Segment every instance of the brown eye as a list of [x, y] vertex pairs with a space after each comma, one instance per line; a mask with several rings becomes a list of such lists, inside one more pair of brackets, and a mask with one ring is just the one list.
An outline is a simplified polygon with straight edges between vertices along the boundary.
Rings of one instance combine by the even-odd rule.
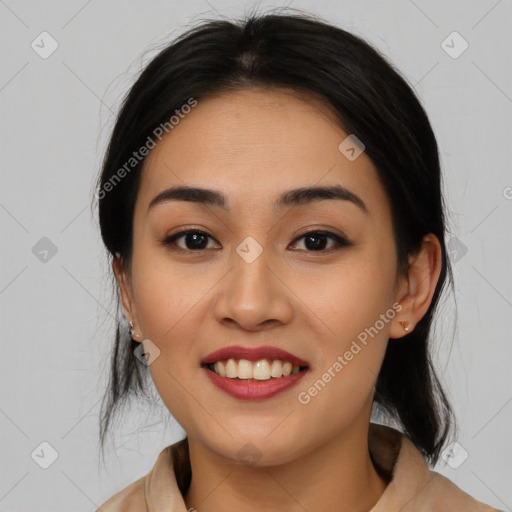
[[[200, 251], [207, 248], [208, 243], [208, 239], [215, 240], [209, 235], [203, 231], [195, 230], [188, 230], [176, 233], [171, 236], [166, 238], [163, 242], [164, 245], [174, 245], [178, 247], [178, 249], [188, 251]], [[179, 239], [183, 239], [183, 245], [176, 243]]]
[[[297, 238], [293, 245], [295, 245], [297, 240], [305, 239], [304, 240], [305, 251], [320, 252], [339, 247], [351, 245], [346, 239], [334, 233], [326, 231], [311, 231]], [[325, 248], [329, 239], [334, 243], [329, 247]]]
[[[327, 252], [330, 250], [352, 245], [347, 239], [329, 231], [311, 231], [302, 235], [295, 240], [292, 246], [296, 246], [298, 240], [304, 240], [304, 249], [298, 249], [310, 252]], [[178, 250], [199, 252], [212, 247], [208, 247], [208, 242], [215, 239], [206, 232], [198, 230], [186, 230], [174, 234], [166, 238], [161, 242], [165, 245], [172, 245]], [[179, 244], [178, 240], [183, 240]], [[292, 249], [297, 250], [297, 246]]]

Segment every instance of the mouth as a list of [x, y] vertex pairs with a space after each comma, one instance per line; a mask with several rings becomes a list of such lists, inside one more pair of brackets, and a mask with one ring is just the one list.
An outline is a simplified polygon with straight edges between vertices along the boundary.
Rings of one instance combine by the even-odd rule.
[[235, 398], [249, 400], [270, 398], [288, 389], [297, 383], [311, 369], [311, 365], [306, 361], [290, 353], [274, 347], [249, 348], [245, 347], [226, 347], [210, 354], [201, 360], [201, 366], [212, 383], [221, 390]]
[[200, 366], [222, 377], [237, 380], [262, 381], [272, 379], [276, 379], [296, 374], [307, 370], [310, 367], [304, 366], [294, 365], [289, 361], [261, 359], [254, 362], [244, 359], [237, 360], [230, 358], [231, 359], [217, 361], [214, 363], [205, 363]]
[[256, 348], [234, 346], [223, 348], [212, 353], [202, 359], [201, 366], [223, 377], [241, 380], [266, 380], [287, 377], [307, 370], [310, 366], [308, 362], [288, 352], [276, 347], [267, 346]]
[[[282, 366], [281, 376], [277, 376], [277, 370], [272, 377], [272, 368], [276, 368], [278, 360], [273, 360], [271, 367], [266, 359], [263, 364], [256, 360], [256, 367], [263, 366], [263, 370], [254, 369], [251, 377], [249, 371], [252, 366], [246, 366], [251, 361], [228, 359], [223, 371], [233, 377], [221, 376], [222, 366], [219, 367], [219, 362], [202, 364], [201, 367], [209, 381], [222, 392], [238, 400], [254, 400], [259, 401], [268, 399], [285, 392], [297, 384], [311, 370], [306, 366], [292, 366], [292, 373], [283, 376], [283, 371], [288, 372], [290, 368], [285, 362]], [[268, 365], [271, 371], [269, 376]]]

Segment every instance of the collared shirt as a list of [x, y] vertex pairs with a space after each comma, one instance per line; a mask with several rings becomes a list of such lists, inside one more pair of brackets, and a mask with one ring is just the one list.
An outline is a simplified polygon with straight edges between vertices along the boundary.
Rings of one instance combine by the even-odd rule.
[[[426, 461], [414, 444], [404, 435], [391, 427], [370, 423], [368, 446], [373, 462], [378, 470], [388, 478], [389, 482], [383, 494], [370, 512], [501, 512], [496, 509], [477, 501], [443, 476], [429, 469]], [[107, 500], [96, 512], [187, 512], [187, 508], [179, 488], [174, 467], [174, 460], [185, 460], [190, 471], [190, 462], [188, 454], [188, 444], [186, 438], [162, 449], [151, 471]]]

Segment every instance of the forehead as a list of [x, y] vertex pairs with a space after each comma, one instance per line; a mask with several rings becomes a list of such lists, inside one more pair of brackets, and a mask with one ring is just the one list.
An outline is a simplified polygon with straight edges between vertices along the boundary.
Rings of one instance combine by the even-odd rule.
[[140, 208], [146, 208], [156, 195], [167, 188], [179, 185], [194, 186], [224, 191], [230, 209], [238, 205], [260, 205], [273, 202], [283, 191], [302, 186], [342, 185], [359, 196], [368, 204], [376, 206], [386, 199], [374, 166], [364, 152], [354, 160], [349, 160], [338, 148], [349, 135], [343, 130], [330, 109], [316, 98], [286, 90], [247, 89], [216, 95], [200, 100], [188, 114], [181, 114], [179, 121], [148, 155], [145, 162], [137, 202]]

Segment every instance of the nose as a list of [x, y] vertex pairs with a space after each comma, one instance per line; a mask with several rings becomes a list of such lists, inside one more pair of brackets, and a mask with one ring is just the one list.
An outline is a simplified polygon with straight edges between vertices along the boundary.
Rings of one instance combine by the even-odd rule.
[[[264, 250], [254, 259], [254, 254], [248, 258], [242, 243], [237, 252], [233, 250], [230, 260], [231, 269], [219, 285], [214, 303], [214, 314], [218, 322], [222, 323], [229, 327], [236, 327], [249, 331], [259, 331], [289, 323], [293, 316], [293, 294], [286, 282], [290, 277], [290, 272], [285, 270], [284, 263], [279, 264], [278, 258], [272, 258], [269, 250]], [[249, 254], [255, 247], [249, 247]]]

